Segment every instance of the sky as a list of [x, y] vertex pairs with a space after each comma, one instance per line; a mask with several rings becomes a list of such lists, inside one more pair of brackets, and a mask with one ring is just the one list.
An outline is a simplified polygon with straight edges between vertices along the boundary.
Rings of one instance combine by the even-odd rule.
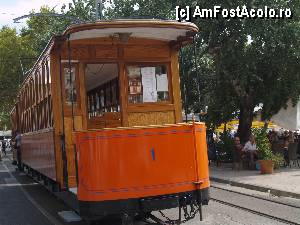
[[21, 16], [29, 14], [29, 12], [33, 9], [37, 12], [40, 8], [42, 6], [47, 5], [51, 8], [55, 7], [56, 11], [60, 11], [61, 6], [65, 3], [68, 7], [68, 3], [72, 2], [72, 0], [0, 0], [0, 28], [5, 25], [7, 25], [11, 27], [14, 27], [19, 30], [21, 27], [26, 26], [26, 20], [24, 19], [19, 22], [21, 23], [13, 23], [13, 19]]

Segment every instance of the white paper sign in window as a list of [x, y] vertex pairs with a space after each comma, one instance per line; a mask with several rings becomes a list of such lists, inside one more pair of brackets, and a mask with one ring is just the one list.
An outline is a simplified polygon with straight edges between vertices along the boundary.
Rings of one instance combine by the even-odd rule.
[[157, 92], [168, 92], [168, 81], [167, 74], [158, 74], [156, 75], [157, 85]]
[[167, 67], [166, 65], [146, 66], [140, 66], [127, 66], [126, 68], [128, 80], [128, 99], [129, 103], [134, 103], [132, 104], [141, 103], [145, 103], [162, 102], [169, 101], [169, 91], [168, 78]]
[[156, 82], [155, 71], [155, 67], [142, 67], [141, 70], [142, 77], [143, 93], [143, 102], [156, 102], [157, 100]]

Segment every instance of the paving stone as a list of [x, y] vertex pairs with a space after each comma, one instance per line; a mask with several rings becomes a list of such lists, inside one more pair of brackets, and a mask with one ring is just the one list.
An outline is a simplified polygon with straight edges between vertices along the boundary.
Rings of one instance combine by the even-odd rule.
[[229, 164], [226, 164], [219, 167], [214, 166], [210, 166], [210, 179], [219, 182], [229, 183], [234, 186], [238, 186], [260, 191], [266, 191], [270, 190], [271, 193], [280, 196], [292, 197], [296, 198], [300, 198], [300, 168], [295, 167], [293, 168], [285, 168], [277, 170], [272, 174], [260, 174], [260, 171], [252, 170], [243, 170], [237, 171], [231, 169]]
[[59, 216], [66, 222], [76, 222], [81, 221], [81, 217], [73, 211], [60, 211], [62, 212], [58, 212]]

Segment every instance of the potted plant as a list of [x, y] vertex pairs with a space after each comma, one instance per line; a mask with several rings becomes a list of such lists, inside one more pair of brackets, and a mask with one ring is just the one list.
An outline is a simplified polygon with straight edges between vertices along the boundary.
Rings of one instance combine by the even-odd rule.
[[274, 169], [278, 169], [283, 166], [285, 161], [284, 162], [284, 158], [283, 155], [279, 153], [275, 153], [274, 155], [273, 153], [272, 160], [274, 163]]
[[274, 158], [269, 141], [267, 137], [266, 130], [264, 129], [254, 129], [253, 132], [255, 136], [257, 148], [258, 150], [258, 155], [260, 167], [261, 174], [269, 174], [273, 173], [274, 166], [274, 162], [273, 160]]

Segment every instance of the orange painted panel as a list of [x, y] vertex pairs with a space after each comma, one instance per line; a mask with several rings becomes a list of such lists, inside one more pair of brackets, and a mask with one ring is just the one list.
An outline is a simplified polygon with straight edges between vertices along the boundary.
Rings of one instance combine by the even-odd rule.
[[[79, 186], [78, 187], [78, 199], [85, 201], [95, 201], [125, 199], [176, 193], [180, 192], [191, 191], [199, 188], [193, 183], [199, 181], [198, 177], [201, 177], [201, 181], [206, 182], [200, 188], [208, 187], [208, 168], [206, 147], [200, 147], [206, 144], [204, 124], [197, 124], [195, 131], [193, 125], [186, 124], [152, 128], [148, 127], [143, 128], [125, 129], [104, 130], [85, 132], [75, 132], [74, 134], [77, 153]], [[195, 134], [205, 138], [200, 138], [200, 146], [196, 145]], [[205, 162], [198, 162], [195, 156], [197, 147], [197, 159], [200, 160], [207, 158]], [[201, 169], [206, 170], [205, 172], [201, 171], [201, 174], [197, 174], [200, 168], [197, 164], [201, 165]]]
[[45, 175], [53, 180], [56, 180], [55, 162], [54, 141], [54, 135], [53, 130], [49, 131], [22, 135], [21, 142], [21, 150], [22, 162], [37, 171]]
[[207, 153], [206, 135], [206, 131], [205, 127], [203, 127], [195, 126], [194, 128], [195, 142], [197, 151], [196, 154], [197, 159], [198, 175], [199, 182], [204, 181], [201, 186], [209, 186], [210, 184], [208, 179], [205, 178], [209, 178], [208, 159], [208, 155], [206, 154], [204, 154], [204, 152]]

